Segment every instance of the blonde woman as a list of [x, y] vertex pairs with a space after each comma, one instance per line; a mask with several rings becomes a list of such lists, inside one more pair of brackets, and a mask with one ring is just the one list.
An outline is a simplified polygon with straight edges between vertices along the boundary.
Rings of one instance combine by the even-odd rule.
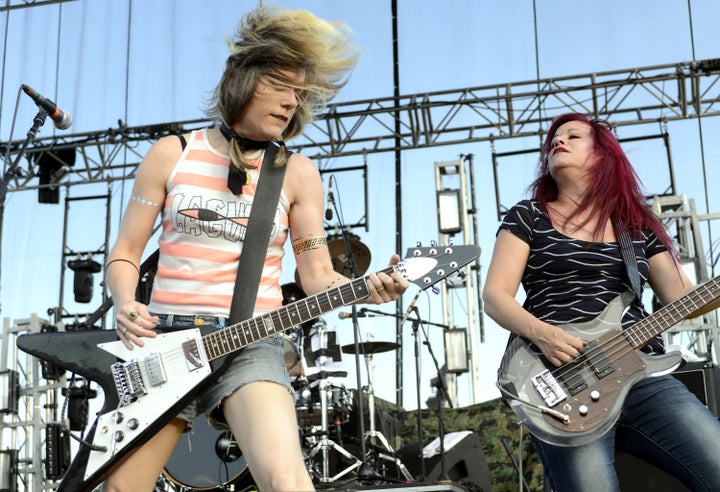
[[[323, 21], [304, 10], [270, 10], [262, 6], [245, 16], [232, 43], [224, 74], [215, 91], [210, 112], [220, 124], [181, 137], [165, 137], [154, 144], [141, 163], [118, 238], [108, 258], [106, 272], [114, 303], [117, 334], [129, 348], [143, 344], [143, 337], [154, 337], [156, 326], [168, 330], [180, 329], [200, 323], [222, 325], [228, 317], [247, 216], [252, 206], [267, 141], [285, 141], [299, 135], [316, 112], [332, 99], [354, 66], [357, 58], [344, 24]], [[232, 430], [259, 490], [301, 491], [315, 488], [304, 464], [298, 436], [294, 399], [283, 357], [282, 336], [272, 336], [249, 345], [234, 358], [228, 370], [189, 407], [111, 471], [104, 481], [104, 490], [128, 492], [151, 491], [183, 432], [187, 431], [198, 412], [207, 412], [211, 421], [225, 424]], [[323, 228], [324, 196], [319, 170], [306, 156], [286, 153], [282, 145], [273, 165], [287, 166], [254, 309], [255, 316], [282, 306], [280, 280], [284, 241], [290, 235], [303, 288], [309, 296], [349, 281], [333, 270]], [[162, 217], [159, 266], [148, 306], [134, 300], [139, 264], [158, 214]], [[367, 302], [380, 303], [396, 300], [409, 284], [399, 275], [371, 274]]]

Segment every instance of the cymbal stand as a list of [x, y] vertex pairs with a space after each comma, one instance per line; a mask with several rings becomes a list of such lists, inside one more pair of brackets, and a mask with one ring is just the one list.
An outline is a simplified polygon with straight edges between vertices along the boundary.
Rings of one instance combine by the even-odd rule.
[[[358, 437], [361, 447], [362, 462], [358, 471], [357, 476], [359, 480], [368, 480], [379, 477], [377, 473], [366, 460], [365, 434], [363, 414], [364, 414], [363, 400], [358, 394], [358, 413], [361, 417], [359, 421]], [[332, 206], [338, 216], [338, 226], [341, 232], [347, 255], [348, 265], [350, 269], [350, 278], [355, 279], [359, 277], [356, 263], [350, 243], [349, 233], [344, 224], [344, 218], [332, 193], [328, 193], [328, 206]], [[360, 363], [358, 355], [360, 353], [359, 348], [359, 325], [357, 313], [357, 307], [355, 303], [351, 307], [355, 353], [356, 378], [358, 391], [361, 389]]]
[[[329, 433], [328, 416], [328, 393], [327, 388], [329, 383], [326, 376], [325, 367], [327, 360], [327, 342], [325, 333], [324, 322], [321, 322], [316, 332], [320, 341], [319, 357], [316, 359], [320, 365], [319, 391], [320, 401], [321, 423], [321, 430], [314, 435], [319, 435], [319, 439], [307, 455], [305, 459], [308, 465], [312, 465], [313, 458], [319, 453], [321, 453], [321, 475], [318, 480], [323, 483], [329, 483], [339, 479], [361, 466], [362, 462], [337, 443], [328, 438]], [[332, 477], [330, 477], [329, 456], [330, 449], [333, 449], [346, 458], [350, 460], [355, 460], [352, 464]]]
[[369, 424], [369, 430], [364, 434], [369, 443], [372, 450], [378, 447], [376, 440], [380, 442], [382, 446], [389, 454], [379, 452], [376, 457], [393, 463], [407, 480], [412, 481], [413, 477], [397, 456], [394, 450], [382, 433], [376, 430], [375, 411], [375, 401], [373, 384], [372, 353], [367, 353], [365, 356], [368, 378], [367, 392], [368, 398]]

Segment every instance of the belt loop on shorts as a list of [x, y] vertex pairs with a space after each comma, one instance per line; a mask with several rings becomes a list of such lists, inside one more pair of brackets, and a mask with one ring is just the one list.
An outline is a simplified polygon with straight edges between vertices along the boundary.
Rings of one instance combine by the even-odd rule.
[[166, 326], [173, 326], [174, 314], [168, 314], [167, 317], [166, 322]]

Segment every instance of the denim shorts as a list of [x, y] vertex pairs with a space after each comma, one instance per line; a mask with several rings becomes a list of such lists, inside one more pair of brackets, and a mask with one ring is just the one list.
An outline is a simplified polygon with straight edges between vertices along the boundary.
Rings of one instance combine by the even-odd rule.
[[[195, 417], [203, 412], [207, 413], [209, 422], [218, 427], [227, 427], [220, 405], [222, 400], [249, 383], [262, 381], [277, 383], [287, 388], [289, 392], [293, 393], [289, 375], [284, 360], [284, 346], [285, 340], [282, 334], [275, 334], [253, 343], [241, 349], [234, 357], [225, 371], [191, 403], [176, 416], [188, 422], [186, 430], [190, 430]], [[159, 328], [164, 331], [173, 331], [177, 329], [194, 328], [197, 323], [207, 326], [225, 326], [225, 318], [203, 315], [174, 315], [152, 313], [160, 318]]]

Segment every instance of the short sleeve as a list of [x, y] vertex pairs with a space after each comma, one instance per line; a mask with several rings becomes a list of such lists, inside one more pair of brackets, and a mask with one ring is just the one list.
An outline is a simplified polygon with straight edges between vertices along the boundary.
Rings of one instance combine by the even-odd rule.
[[497, 232], [504, 229], [507, 230], [525, 242], [531, 244], [534, 234], [534, 226], [537, 215], [536, 209], [533, 202], [529, 200], [520, 201], [510, 209], [505, 216]]
[[663, 243], [659, 239], [656, 234], [649, 230], [645, 230], [645, 254], [647, 259], [648, 259], [657, 254], [667, 251], [667, 249]]

